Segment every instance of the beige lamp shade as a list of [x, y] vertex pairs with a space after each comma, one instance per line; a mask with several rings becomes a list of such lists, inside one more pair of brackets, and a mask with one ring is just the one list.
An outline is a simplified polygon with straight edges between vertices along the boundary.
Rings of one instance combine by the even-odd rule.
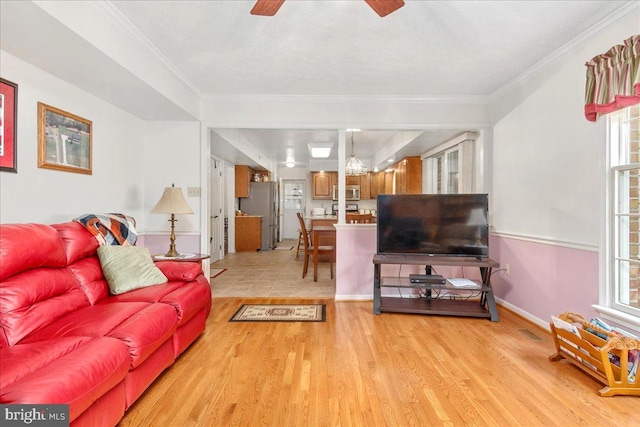
[[181, 188], [173, 186], [171, 187], [166, 187], [160, 199], [151, 211], [151, 213], [160, 214], [192, 214], [194, 213], [184, 198]]

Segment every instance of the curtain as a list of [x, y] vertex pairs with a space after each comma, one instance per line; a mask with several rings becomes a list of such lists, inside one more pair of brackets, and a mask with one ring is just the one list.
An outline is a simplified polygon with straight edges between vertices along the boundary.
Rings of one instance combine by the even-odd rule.
[[586, 63], [585, 115], [588, 121], [595, 121], [599, 115], [611, 112], [640, 103], [640, 35], [634, 35], [624, 41], [624, 45], [613, 46], [607, 53], [596, 56]]

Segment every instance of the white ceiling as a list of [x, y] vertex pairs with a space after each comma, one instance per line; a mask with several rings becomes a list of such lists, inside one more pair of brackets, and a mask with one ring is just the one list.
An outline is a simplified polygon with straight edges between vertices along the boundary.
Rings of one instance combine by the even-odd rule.
[[[362, 0], [287, 0], [274, 17], [253, 16], [249, 13], [255, 1], [234, 0], [186, 1], [116, 0], [99, 4], [123, 31], [136, 35], [190, 88], [198, 95], [321, 96], [412, 98], [447, 98], [488, 100], [536, 64], [592, 28], [600, 21], [636, 1], [488, 1], [439, 1], [405, 0], [405, 6], [382, 19]], [[47, 14], [55, 4], [1, 1], [1, 48], [147, 120], [161, 119], [162, 107], [177, 120], [183, 120], [186, 111], [165, 104], [142, 79], [108, 61], [108, 53], [92, 47], [91, 40], [83, 40], [76, 29]], [[293, 150], [296, 162], [301, 166], [309, 163], [307, 144], [312, 141], [331, 141], [337, 146], [337, 130], [252, 129], [235, 130], [236, 134], [277, 163], [284, 164], [289, 150]], [[420, 154], [464, 131], [460, 129], [429, 129], [405, 145], [389, 143], [404, 137], [401, 130], [368, 129], [355, 135], [355, 152], [364, 160], [380, 157], [384, 147], [391, 145], [400, 147], [395, 157]], [[212, 133], [220, 157], [235, 163], [254, 164], [252, 160], [219, 135]], [[54, 55], [56, 42], [71, 46], [89, 60], [84, 68]]]
[[[382, 19], [362, 0], [335, 1], [287, 0], [273, 18], [248, 14], [255, 1], [117, 1], [112, 4], [203, 94], [281, 95], [402, 96], [488, 96], [627, 2], [615, 1], [406, 1], [405, 6]], [[293, 155], [298, 166], [310, 166], [308, 143], [315, 141], [329, 141], [335, 144], [330, 158], [337, 164], [337, 132], [333, 130], [271, 130], [261, 129], [240, 132], [247, 141], [280, 165]], [[355, 135], [355, 154], [371, 167], [376, 166], [371, 159], [396, 137], [396, 132], [367, 130]], [[408, 155], [418, 155], [462, 132], [458, 130], [427, 130], [390, 157], [396, 160]], [[257, 165], [222, 138], [216, 138], [217, 155], [231, 162]], [[348, 140], [347, 155], [352, 147]]]
[[406, 5], [382, 19], [362, 0], [287, 0], [274, 17], [253, 16], [249, 12], [255, 1], [118, 1], [111, 2], [140, 32], [204, 94], [246, 94], [448, 96], [488, 95], [626, 3], [622, 1], [430, 1], [406, 0]]

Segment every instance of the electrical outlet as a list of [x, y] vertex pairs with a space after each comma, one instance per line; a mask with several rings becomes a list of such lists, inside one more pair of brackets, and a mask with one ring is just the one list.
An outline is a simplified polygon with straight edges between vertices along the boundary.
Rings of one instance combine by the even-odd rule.
[[510, 264], [506, 263], [508, 264], [505, 264], [505, 275], [508, 276], [510, 275]]
[[190, 197], [200, 197], [201, 194], [200, 187], [187, 187], [187, 196]]

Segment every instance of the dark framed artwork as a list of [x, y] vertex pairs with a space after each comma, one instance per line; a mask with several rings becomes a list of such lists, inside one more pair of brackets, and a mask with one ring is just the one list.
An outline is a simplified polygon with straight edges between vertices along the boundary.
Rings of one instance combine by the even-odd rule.
[[43, 168], [85, 174], [92, 174], [92, 122], [76, 115], [39, 102], [38, 107], [38, 167]]
[[12, 172], [17, 173], [17, 99], [18, 85], [4, 79], [0, 78], [0, 171]]

